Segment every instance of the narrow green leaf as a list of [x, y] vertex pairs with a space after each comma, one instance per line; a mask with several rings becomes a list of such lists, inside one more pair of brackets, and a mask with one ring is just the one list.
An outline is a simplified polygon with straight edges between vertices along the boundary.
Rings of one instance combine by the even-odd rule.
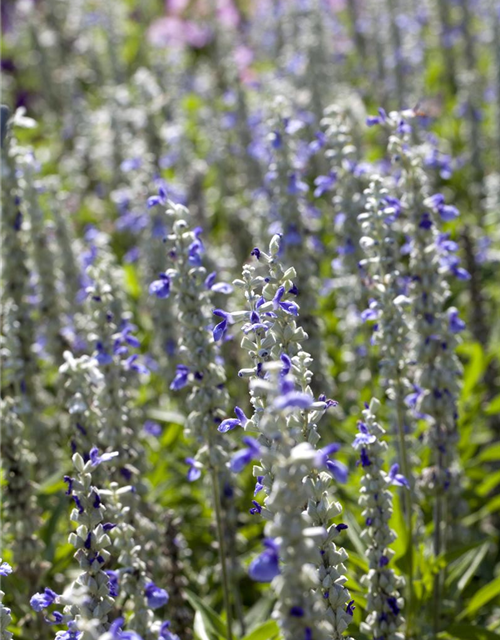
[[219, 616], [217, 614], [210, 606], [206, 604], [195, 594], [191, 591], [186, 589], [185, 592], [187, 598], [194, 610], [199, 612], [203, 619], [206, 630], [224, 638], [226, 637], [227, 633], [226, 626]]
[[459, 623], [461, 624], [452, 624], [445, 632], [441, 632], [437, 637], [441, 639], [447, 639], [452, 638], [458, 640], [500, 640], [500, 636], [494, 632], [484, 628], [478, 627], [474, 625], [465, 624]]
[[483, 560], [487, 553], [489, 548], [489, 543], [487, 542], [476, 552], [472, 561], [469, 567], [463, 575], [459, 581], [457, 586], [459, 593], [463, 591], [473, 576], [479, 566]]
[[279, 628], [277, 623], [273, 620], [268, 620], [270, 621], [265, 622], [245, 636], [242, 640], [273, 640], [278, 637], [279, 633]]
[[462, 619], [467, 616], [473, 614], [491, 600], [500, 594], [500, 576], [477, 591], [473, 597], [472, 597], [464, 611], [459, 615], [458, 619]]
[[485, 410], [484, 410], [486, 415], [495, 415], [500, 414], [500, 394], [499, 394], [486, 406]]

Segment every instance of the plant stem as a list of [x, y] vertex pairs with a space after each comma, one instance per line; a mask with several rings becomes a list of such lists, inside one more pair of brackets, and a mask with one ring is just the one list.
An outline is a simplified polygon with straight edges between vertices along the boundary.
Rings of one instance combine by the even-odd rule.
[[[439, 493], [435, 497], [434, 514], [434, 539], [433, 543], [435, 560], [443, 552], [443, 541], [442, 528], [444, 505], [444, 496]], [[440, 625], [442, 588], [442, 583], [443, 573], [440, 567], [434, 578], [434, 586], [433, 590], [434, 600], [434, 612], [433, 619], [434, 633], [437, 637]], [[442, 452], [439, 452], [437, 461], [439, 481], [441, 483], [441, 472], [444, 467], [444, 457]]]
[[220, 497], [220, 488], [217, 470], [212, 467], [211, 472], [213, 491], [213, 497], [215, 510], [219, 555], [222, 573], [222, 579], [224, 606], [226, 613], [227, 640], [233, 640], [232, 629], [232, 618], [228, 572], [227, 565], [226, 547], [224, 537], [222, 518], [222, 513]]
[[412, 497], [411, 470], [406, 449], [406, 442], [404, 428], [404, 413], [402, 409], [402, 392], [400, 376], [400, 372], [398, 369], [396, 380], [396, 405], [397, 421], [400, 455], [401, 465], [403, 474], [410, 484], [408, 489], [403, 488], [405, 511], [408, 534], [409, 553], [408, 580], [408, 589], [406, 637], [411, 638], [413, 603], [413, 581], [414, 577], [413, 556], [413, 529], [412, 506]]

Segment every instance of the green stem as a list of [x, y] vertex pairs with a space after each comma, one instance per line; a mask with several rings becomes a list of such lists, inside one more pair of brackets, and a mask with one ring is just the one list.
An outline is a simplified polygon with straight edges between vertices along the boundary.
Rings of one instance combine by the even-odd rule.
[[407, 610], [406, 637], [411, 639], [414, 591], [413, 586], [414, 575], [413, 556], [413, 529], [412, 506], [412, 497], [411, 470], [406, 448], [406, 440], [404, 430], [404, 412], [402, 408], [402, 391], [399, 370], [396, 379], [396, 407], [398, 434], [401, 465], [403, 474], [408, 481], [410, 485], [408, 489], [403, 488], [405, 511], [408, 534], [409, 553], [408, 560], [408, 589]]
[[227, 564], [226, 548], [223, 529], [222, 518], [222, 511], [220, 497], [220, 490], [217, 470], [212, 467], [211, 472], [213, 491], [213, 496], [216, 519], [217, 534], [222, 575], [223, 596], [226, 615], [227, 640], [233, 640], [232, 629], [232, 617], [230, 596], [229, 579]]
[[[434, 538], [433, 543], [435, 560], [443, 552], [444, 548], [443, 523], [443, 518], [445, 506], [445, 497], [439, 493], [435, 497], [434, 512]], [[440, 627], [441, 609], [443, 575], [443, 571], [440, 567], [434, 578], [434, 586], [433, 590], [434, 602], [433, 620], [434, 634], [437, 636]], [[444, 454], [440, 452], [437, 460], [439, 483], [441, 482], [442, 475], [442, 471], [445, 467], [444, 462]], [[441, 491], [440, 486], [437, 491]]]

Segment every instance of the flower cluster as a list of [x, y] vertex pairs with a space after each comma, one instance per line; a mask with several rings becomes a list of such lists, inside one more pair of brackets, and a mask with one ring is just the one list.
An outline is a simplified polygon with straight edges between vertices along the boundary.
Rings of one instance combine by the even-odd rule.
[[390, 546], [396, 538], [395, 533], [389, 528], [389, 521], [392, 515], [392, 495], [389, 489], [391, 485], [404, 486], [406, 491], [410, 487], [405, 477], [398, 473], [398, 468], [395, 464], [387, 474], [383, 469], [388, 447], [386, 442], [381, 439], [386, 431], [377, 423], [375, 415], [380, 403], [374, 398], [370, 404], [362, 413], [364, 419], [358, 423], [359, 432], [353, 443], [354, 448], [360, 452], [360, 462], [363, 472], [359, 501], [365, 523], [362, 536], [368, 545], [366, 553], [369, 567], [368, 574], [362, 578], [363, 583], [368, 589], [367, 616], [361, 627], [363, 632], [378, 640], [403, 640], [405, 636], [398, 630], [404, 623], [401, 613], [403, 602], [400, 593], [405, 581], [396, 574], [389, 564], [394, 554]]

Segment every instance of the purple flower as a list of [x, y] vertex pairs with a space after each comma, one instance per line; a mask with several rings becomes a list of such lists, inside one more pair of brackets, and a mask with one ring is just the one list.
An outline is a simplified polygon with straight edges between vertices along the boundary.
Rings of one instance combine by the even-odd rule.
[[298, 316], [298, 305], [294, 302], [282, 302], [281, 300], [285, 292], [285, 288], [282, 284], [278, 289], [272, 301], [275, 310], [280, 308], [287, 313], [291, 315]]
[[449, 328], [452, 333], [458, 333], [462, 331], [466, 328], [466, 323], [459, 318], [459, 311], [455, 308], [450, 308], [448, 311]]
[[158, 190], [158, 195], [149, 197], [147, 201], [147, 205], [148, 209], [160, 204], [164, 205], [167, 201], [167, 193], [164, 187], [160, 186]]
[[119, 571], [106, 570], [105, 572], [108, 577], [108, 583], [109, 595], [112, 597], [117, 597], [119, 594]]
[[39, 612], [53, 604], [59, 596], [55, 592], [48, 588], [45, 588], [43, 593], [35, 593], [30, 600], [30, 604], [33, 610]]
[[288, 182], [288, 193], [291, 195], [297, 195], [301, 193], [306, 193], [309, 189], [308, 185], [300, 179], [300, 177], [294, 172], [289, 175]]
[[185, 458], [185, 461], [190, 467], [187, 474], [187, 481], [191, 482], [195, 481], [201, 477], [201, 471], [202, 465], [192, 457]]
[[317, 177], [314, 181], [316, 188], [314, 191], [314, 197], [321, 197], [325, 192], [330, 190], [334, 185], [336, 181], [337, 177], [336, 173], [332, 171], [326, 176], [321, 175]]
[[387, 119], [387, 115], [384, 109], [383, 108], [379, 108], [379, 115], [377, 116], [368, 116], [366, 120], [366, 124], [370, 127], [379, 124], [383, 124]]
[[89, 456], [92, 466], [95, 467], [104, 462], [106, 462], [115, 458], [120, 454], [117, 452], [110, 452], [99, 455], [99, 450], [97, 447], [93, 447], [89, 452]]
[[255, 515], [255, 514], [259, 514], [262, 512], [262, 508], [260, 504], [257, 501], [253, 500], [252, 499], [252, 503], [254, 506], [249, 511], [250, 514]]
[[148, 434], [153, 436], [158, 437], [162, 434], [162, 428], [159, 424], [155, 422], [150, 420], [146, 420], [143, 427], [144, 431]]
[[399, 614], [400, 613], [400, 609], [397, 603], [397, 599], [393, 596], [391, 596], [387, 598], [387, 603], [389, 606], [392, 612], [395, 616]]
[[455, 206], [451, 205], [446, 205], [444, 197], [442, 193], [438, 193], [431, 196], [424, 201], [424, 204], [431, 207], [439, 214], [443, 221], [447, 222], [456, 219], [459, 215], [459, 211]]
[[212, 272], [206, 277], [204, 284], [206, 288], [215, 292], [226, 294], [232, 293], [233, 288], [230, 284], [222, 282], [220, 283], [215, 283], [216, 272]]
[[214, 327], [213, 332], [213, 338], [216, 342], [223, 338], [227, 331], [228, 324], [233, 322], [231, 314], [220, 309], [214, 309], [213, 314], [223, 318], [223, 320]]
[[332, 443], [319, 450], [316, 460], [316, 464], [320, 467], [326, 467], [338, 482], [343, 483], [347, 482], [348, 472], [347, 467], [341, 462], [331, 459], [330, 456], [340, 450], [340, 445], [337, 443]]
[[112, 364], [113, 360], [112, 356], [106, 351], [103, 344], [100, 341], [96, 343], [96, 348], [97, 354], [95, 358], [99, 365], [104, 366], [102, 365]]
[[361, 446], [365, 446], [374, 443], [376, 440], [376, 436], [370, 434], [366, 426], [363, 422], [359, 421], [358, 426], [359, 434], [355, 438], [353, 445], [354, 448], [357, 449]]
[[6, 562], [2, 562], [0, 566], [0, 576], [4, 576], [5, 577], [10, 574], [11, 574], [13, 570], [11, 566]]
[[218, 432], [225, 433], [232, 430], [238, 426], [244, 428], [248, 420], [242, 409], [236, 406], [234, 411], [237, 417], [236, 419], [227, 419], [221, 422], [218, 428]]
[[258, 476], [257, 479], [254, 491], [254, 496], [256, 496], [264, 487], [262, 483], [263, 479], [263, 476]]
[[279, 548], [276, 542], [272, 539], [267, 538], [262, 542], [266, 548], [257, 558], [252, 561], [249, 568], [249, 575], [252, 580], [259, 582], [271, 582], [279, 573], [279, 558], [278, 554]]
[[235, 453], [231, 460], [230, 465], [231, 470], [235, 473], [241, 472], [252, 460], [260, 457], [260, 446], [257, 440], [251, 437], [247, 436], [242, 438], [242, 442], [248, 446], [246, 448], [242, 449]]
[[362, 467], [366, 467], [371, 465], [371, 462], [367, 453], [366, 448], [362, 447], [360, 454], [360, 462]]
[[352, 616], [353, 616], [354, 610], [356, 608], [354, 605], [354, 600], [351, 600], [347, 605], [346, 609], [346, 613], [347, 613]]
[[395, 463], [390, 469], [388, 477], [390, 484], [397, 486], [403, 486], [409, 489], [410, 485], [407, 479], [403, 475], [399, 473], [399, 464]]
[[155, 295], [157, 298], [164, 299], [168, 298], [170, 294], [170, 277], [165, 273], [159, 273], [159, 279], [152, 282], [149, 287], [149, 295]]
[[149, 374], [149, 369], [143, 364], [137, 362], [138, 358], [138, 354], [133, 354], [126, 359], [124, 363], [126, 369], [135, 371], [141, 374]]
[[178, 636], [170, 631], [170, 621], [165, 621], [161, 626], [159, 634], [159, 640], [180, 640]]
[[142, 640], [141, 636], [140, 636], [134, 631], [127, 631], [125, 632], [121, 630], [121, 627], [124, 622], [124, 619], [120, 617], [113, 622], [109, 629], [109, 633], [114, 640]]
[[165, 590], [156, 586], [154, 582], [149, 582], [146, 586], [145, 591], [145, 595], [147, 599], [148, 606], [152, 609], [156, 609], [161, 607], [168, 603], [169, 597]]
[[259, 248], [257, 247], [256, 247], [251, 251], [251, 255], [256, 257], [258, 261], [260, 258], [261, 252]]
[[176, 374], [170, 386], [170, 390], [180, 390], [188, 384], [188, 378], [190, 370], [186, 365], [179, 364], [176, 368]]

